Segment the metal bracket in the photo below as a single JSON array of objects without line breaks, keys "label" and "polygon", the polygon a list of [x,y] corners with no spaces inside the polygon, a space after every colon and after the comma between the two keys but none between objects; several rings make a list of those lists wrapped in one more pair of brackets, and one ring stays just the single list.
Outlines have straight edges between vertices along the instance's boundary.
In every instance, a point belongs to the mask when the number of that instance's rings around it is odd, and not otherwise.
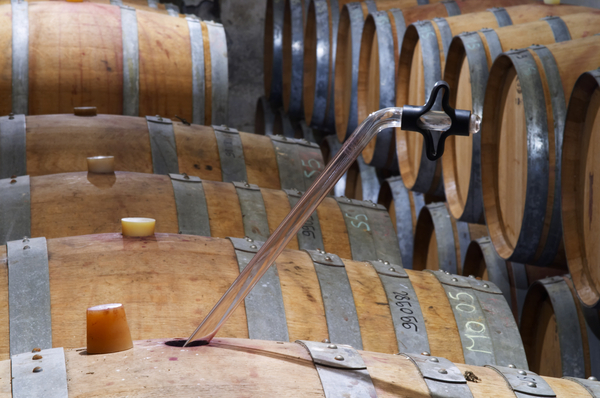
[{"label": "metal bracket", "polygon": [[226,182],[241,181],[248,181],[245,161],[241,139],[238,130],[224,126],[218,126],[212,125],[217,142],[221,166],[222,177],[222,181]]},{"label": "metal bracket", "polygon": [[306,250],[312,260],[318,278],[322,296],[329,335],[329,339],[334,343],[349,344],[358,349],[362,349],[362,340],[354,298],[348,277],[343,262],[338,256],[319,250],[315,251],[311,250]]},{"label": "metal bracket", "polygon": [[170,173],[179,173],[178,157],[172,120],[158,116],[146,116],[151,148],[153,167],[154,174],[159,174],[166,175]]},{"label": "metal bracket", "polygon": [[[289,341],[289,337],[281,287],[276,265],[274,263],[266,272],[254,288],[245,299],[245,306],[249,337],[251,339],[256,339],[276,341]],[[243,239],[229,237],[234,248],[240,273],[242,272],[265,242],[259,242],[247,237]]]},{"label": "metal bracket", "polygon": [[319,375],[326,398],[338,398],[340,397],[351,398],[377,397],[377,393],[374,386],[365,364],[360,355],[355,349],[350,346],[345,345],[329,344],[298,340],[297,343],[305,347],[311,356],[315,367]]},{"label": "metal bracket", "polygon": [[430,350],[425,322],[417,296],[408,275],[401,265],[397,265],[391,264],[387,261],[378,260],[369,262],[377,272],[386,293],[394,326],[398,346],[401,351],[416,352],[422,352]]},{"label": "metal bracket", "polygon": [[52,348],[52,331],[49,272],[47,247],[45,238],[26,238],[21,240],[7,242],[9,317],[10,341],[10,354],[14,355],[29,352],[34,348]]},{"label": "metal bracket", "polygon": [[430,392],[432,398],[473,398],[472,394],[462,373],[452,362],[444,358],[414,354],[401,353],[414,363],[422,375]]},{"label": "metal bracket", "polygon": [[26,163],[27,158],[26,147],[26,119],[24,114],[14,115],[12,113],[5,117],[0,117],[0,179],[8,178],[14,175],[18,176],[27,174]]},{"label": "metal bracket", "polygon": [[204,236],[211,236],[210,226],[210,222],[205,194],[202,183],[202,180],[198,177],[176,174],[169,174],[172,183],[178,218],[179,233],[186,234]]},{"label": "metal bracket", "polygon": [[545,397],[556,397],[556,395],[548,383],[540,376],[528,370],[519,369],[515,367],[508,367],[489,365],[484,366],[494,370],[503,376],[517,397],[518,398]]},{"label": "metal bracket", "polygon": [[244,181],[241,182],[237,181],[232,182],[232,183],[236,188],[248,190],[253,191],[260,191],[260,187],[258,185],[254,184],[250,184]]},{"label": "metal bracket", "polygon": [[30,181],[30,176],[21,176],[14,178],[0,179],[0,244],[4,244],[9,241],[31,236]]},{"label": "metal bracket", "polygon": [[[40,397],[49,398],[65,398],[69,396],[68,389],[66,364],[64,352],[64,348],[50,348],[34,353],[29,352],[11,356],[12,388],[12,398]],[[37,355],[35,360],[33,355]]]}]

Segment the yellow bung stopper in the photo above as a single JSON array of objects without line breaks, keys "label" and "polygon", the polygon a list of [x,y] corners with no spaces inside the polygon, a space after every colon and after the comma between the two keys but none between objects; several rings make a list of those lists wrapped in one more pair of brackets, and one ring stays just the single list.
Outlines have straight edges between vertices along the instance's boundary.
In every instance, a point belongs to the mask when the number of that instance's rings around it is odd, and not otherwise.
[{"label": "yellow bung stopper", "polygon": [[129,218],[122,218],[121,220],[122,230],[123,236],[130,237],[141,237],[150,236],[154,234],[155,230],[155,219],[149,218],[145,218],[131,217]]},{"label": "yellow bung stopper", "polygon": [[[97,116],[97,108],[95,107],[75,107],[74,110],[74,115],[77,116],[87,117],[92,116]],[[66,0],[69,2],[82,2],[82,0]]]},{"label": "yellow bung stopper", "polygon": [[105,174],[109,174],[114,173],[114,156],[96,156],[92,157],[87,157],[88,172],[92,173]]},{"label": "yellow bung stopper", "polygon": [[90,354],[102,354],[122,351],[133,348],[133,344],[123,304],[115,303],[95,306],[87,309],[87,352]]}]

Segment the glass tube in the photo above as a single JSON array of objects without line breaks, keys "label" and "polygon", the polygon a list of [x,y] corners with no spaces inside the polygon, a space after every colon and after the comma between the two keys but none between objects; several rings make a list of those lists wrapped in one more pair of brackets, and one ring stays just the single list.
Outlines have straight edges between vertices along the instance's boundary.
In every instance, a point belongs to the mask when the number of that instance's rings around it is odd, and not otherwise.
[{"label": "glass tube", "polygon": [[[391,107],[374,112],[360,125],[342,147],[335,157],[300,199],[287,216],[241,273],[207,316],[186,342],[186,346],[198,335],[198,340],[208,344],[224,323],[244,299],[288,244],[296,235],[298,231],[360,154],[369,142],[381,131],[388,128],[401,128],[402,108]],[[441,131],[447,130],[450,126],[450,118],[443,112],[430,111],[419,119],[420,127]],[[475,115],[471,115],[470,133],[477,133],[479,129],[479,118]]]}]

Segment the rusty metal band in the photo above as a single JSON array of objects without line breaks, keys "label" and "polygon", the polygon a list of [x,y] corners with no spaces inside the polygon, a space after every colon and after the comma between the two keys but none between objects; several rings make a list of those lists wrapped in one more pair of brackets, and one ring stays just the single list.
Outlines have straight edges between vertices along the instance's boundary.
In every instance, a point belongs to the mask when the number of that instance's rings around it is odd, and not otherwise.
[{"label": "rusty metal band", "polygon": [[252,239],[264,242],[268,239],[270,233],[266,211],[263,198],[260,189],[257,185],[244,182],[232,182],[235,188],[238,196],[243,222],[245,235]]},{"label": "rusty metal band", "polygon": [[454,36],[450,27],[446,19],[441,17],[439,18],[434,18],[433,21],[438,27],[441,37],[443,50],[444,54],[444,58],[447,59],[448,52],[451,41]]},{"label": "rusty metal band", "polygon": [[52,348],[52,326],[50,306],[50,287],[48,257],[46,238],[23,238],[23,239],[7,242],[9,320],[10,342],[10,355],[29,353],[35,348]]},{"label": "rusty metal band", "polygon": [[381,259],[396,264],[402,263],[398,241],[389,215],[384,206],[370,202],[364,202],[343,197],[337,197],[336,199],[344,217],[348,234],[353,259],[357,261],[367,261],[377,259]]},{"label": "rusty metal band", "polygon": [[[425,98],[427,102],[434,84],[442,78],[442,74],[440,52],[436,32],[431,21],[420,21],[413,24],[417,31],[421,45],[422,53],[422,62],[423,66]],[[425,146],[423,144],[417,177],[413,186],[411,189],[416,192],[427,193],[434,189],[433,185],[437,179],[436,174],[437,162],[432,162],[427,158]],[[439,133],[431,131],[434,141],[439,138]],[[436,102],[434,106],[434,110],[441,110],[441,104]],[[444,3],[448,8],[448,3]]]},{"label": "rusty metal band", "polygon": [[556,42],[571,41],[571,36],[568,28],[564,21],[558,16],[549,16],[541,19],[544,20],[548,23],[553,33]]},{"label": "rusty metal band", "polygon": [[126,6],[120,6],[121,12],[122,43],[123,51],[123,115],[132,116],[139,116],[139,46],[137,16],[134,8]]},{"label": "rusty metal band", "polygon": [[424,207],[419,214],[417,225],[423,224],[422,217],[430,216],[433,224],[433,231],[435,235],[437,243],[438,261],[438,265],[439,269],[454,274],[458,273],[458,268],[456,256],[456,249],[452,224],[450,220],[450,216],[444,203],[432,203]]},{"label": "rusty metal band", "polygon": [[528,366],[525,351],[519,331],[512,312],[502,294],[502,291],[492,282],[479,280],[475,278],[468,278],[457,276],[457,278],[468,282],[483,311],[489,329],[495,360],[494,364],[503,365],[512,364],[521,368],[527,368]]},{"label": "rusty metal band", "polygon": [[312,260],[317,275],[322,296],[328,330],[329,340],[333,343],[348,344],[358,349],[363,349],[362,340],[358,317],[353,295],[347,273],[343,262],[337,255],[326,252],[322,250],[306,250]]},{"label": "rusty metal band", "polygon": [[[485,89],[489,74],[486,53],[480,36],[475,32],[469,32],[458,35],[462,41],[468,62],[471,82],[472,112],[481,117],[483,112],[483,101],[485,94]],[[472,144],[471,162],[469,186],[466,200],[463,212],[459,218],[459,221],[474,223],[480,223],[484,217],[481,174],[481,136],[476,134],[470,137]],[[465,248],[470,243],[467,242]]]},{"label": "rusty metal band", "polygon": [[516,71],[521,85],[527,130],[527,168],[526,199],[521,229],[512,254],[507,260],[531,264],[534,259],[537,249],[542,237],[549,190],[547,177],[549,173],[549,149],[547,116],[544,91],[539,71],[532,55],[527,49],[504,52],[510,59]]},{"label": "rusty metal band", "polygon": [[328,81],[329,89],[328,87],[327,106],[323,128],[324,131],[330,132],[333,134],[335,131],[335,106],[334,108],[335,100],[335,66],[337,51],[337,39],[339,26],[340,10],[338,3],[338,0],[328,0],[330,15],[330,24],[331,37],[330,50],[331,48]]},{"label": "rusty metal band", "polygon": [[398,346],[401,352],[429,352],[430,350],[425,322],[416,293],[408,276],[402,265],[398,265],[392,264],[386,261],[371,261],[371,265],[374,267],[378,274],[387,296]]},{"label": "rusty metal band", "polygon": [[503,52],[502,46],[500,42],[499,38],[495,30],[491,29],[483,29],[479,31],[485,36],[487,44],[488,50],[489,50],[492,62]]},{"label": "rusty metal band", "polygon": [[557,397],[555,393],[547,382],[541,377],[535,373],[528,370],[516,367],[509,367],[489,365],[485,365],[485,366],[494,370],[502,376],[503,376],[517,398]]},{"label": "rusty metal band", "polygon": [[[379,94],[378,103],[379,109],[395,106],[396,100],[394,39],[393,35],[392,26],[386,11],[378,11],[370,15],[374,22],[377,41],[378,54],[379,60],[378,64],[379,70]],[[394,147],[395,137],[395,128],[388,128],[379,132],[376,137],[374,151],[372,158],[368,165],[379,168],[388,168],[390,161],[390,148]]]},{"label": "rusty metal band", "polygon": [[[276,265],[274,263],[262,277],[259,282],[245,298],[245,306],[249,336],[250,339],[254,339],[289,342],[289,337],[281,287]],[[237,260],[240,272],[242,272],[264,243],[260,242],[248,237],[242,239],[229,237],[235,250]]]},{"label": "rusty metal band", "polygon": [[565,379],[569,380],[578,384],[587,390],[588,393],[594,398],[600,398],[600,382],[597,380],[584,379],[580,378],[570,377],[562,377]]},{"label": "rusty metal band", "polygon": [[177,212],[179,231],[180,234],[184,234],[204,236],[211,236],[209,217],[207,204],[201,178],[185,175],[173,174],[169,174],[172,184]]},{"label": "rusty metal band", "polygon": [[513,24],[510,16],[505,8],[501,7],[495,7],[487,10],[488,11],[493,13],[497,21],[499,27],[503,27],[512,25]]},{"label": "rusty metal band", "polygon": [[26,119],[24,114],[15,115],[11,114],[5,117],[0,117],[0,179],[8,178],[14,175],[19,176],[27,174],[26,134]]},{"label": "rusty metal band", "polygon": [[325,398],[353,398],[376,397],[377,393],[362,357],[352,346],[332,344],[298,340],[297,343],[305,347],[310,354],[320,379],[323,389]]},{"label": "rusty metal band", "polygon": [[205,62],[202,30],[200,20],[196,18],[188,17],[186,18],[189,30],[189,35],[191,51],[192,69],[192,123],[197,124],[205,124]]},{"label": "rusty metal band", "polygon": [[271,19],[272,25],[264,27],[270,31],[272,39],[267,45],[272,47],[272,59],[270,67],[270,75],[265,75],[265,79],[270,80],[270,91],[266,93],[269,100],[278,107],[282,105],[283,61],[283,32],[285,5],[286,1],[277,0],[269,2]]},{"label": "rusty metal band", "polygon": [[[317,212],[316,210],[308,219],[297,234],[298,244],[300,250],[311,250],[324,249],[323,237]],[[291,209],[295,206],[299,200],[302,194],[299,190],[284,190],[287,194]]]},{"label": "rusty metal band", "polygon": [[315,143],[312,143],[305,139],[294,139],[278,136],[270,136],[275,151],[279,172],[280,183],[282,189],[290,189],[307,190],[320,174],[324,168],[324,164],[319,146]]},{"label": "rusty metal band", "polygon": [[563,375],[567,375],[581,378],[585,377],[586,372],[585,368],[583,342],[578,315],[577,307],[570,289],[561,275],[556,277],[546,278],[535,282],[533,286],[540,288],[546,293],[551,302],[554,314],[556,318],[557,332],[559,341],[562,371]]},{"label": "rusty metal band", "polygon": [[370,201],[377,202],[377,200],[381,184],[380,184],[376,168],[372,166],[366,164],[361,153],[357,158],[356,163],[357,161],[361,181],[362,191],[362,199],[365,201]]},{"label": "rusty metal band", "polygon": [[352,69],[350,87],[350,99],[348,111],[347,129],[344,133],[346,139],[352,134],[358,125],[358,77],[361,41],[364,24],[364,15],[362,9],[361,3],[357,2],[353,2],[345,5],[350,19],[351,61],[351,65]]},{"label": "rusty metal band", "polygon": [[562,183],[562,151],[564,135],[564,128],[566,119],[567,105],[560,74],[555,58],[547,47],[543,46],[532,46],[531,48],[537,55],[544,70],[552,106],[552,111],[554,120],[555,178],[551,220],[544,248],[540,256],[535,261],[534,265],[543,266],[551,264],[556,257],[563,240],[562,229]]},{"label": "rusty metal band", "polygon": [[28,2],[25,1],[11,0],[12,14],[12,112],[16,114],[28,114],[29,74],[29,31]]},{"label": "rusty metal band", "polygon": [[[65,398],[69,397],[66,362],[63,348],[49,348],[37,352],[41,359],[33,359],[34,354],[30,352],[20,354],[11,357],[12,393],[12,398],[26,398],[33,397],[56,398]],[[34,373],[33,369],[39,366],[42,370]]]},{"label": "rusty metal band", "polygon": [[248,180],[242,143],[238,130],[224,126],[218,126],[212,125],[217,142],[221,166],[222,181],[226,182],[241,181],[246,181]]},{"label": "rusty metal band", "polygon": [[308,14],[303,11],[303,3],[307,6],[309,2],[301,0],[288,0],[291,26],[291,69],[291,74],[289,83],[290,87],[290,92],[289,97],[285,99],[289,116],[295,119],[304,119],[302,97],[302,93],[304,54],[304,15]]},{"label": "rusty metal band", "polygon": [[442,285],[446,293],[448,301],[452,309],[462,344],[464,358],[466,364],[481,366],[488,364],[496,364],[490,329],[487,322],[484,312],[479,302],[466,278],[441,271],[431,271],[427,270],[437,278]]},{"label": "rusty metal band", "polygon": [[30,176],[21,176],[14,178],[0,179],[0,244],[5,244],[6,242],[31,236],[30,183]]},{"label": "rusty metal band", "polygon": [[223,25],[210,21],[203,21],[207,28],[210,45],[211,73],[212,90],[210,99],[204,99],[211,101],[212,107],[211,124],[220,125],[227,122],[228,118],[228,93],[229,89],[228,68],[228,54],[226,37]]},{"label": "rusty metal band", "polygon": [[329,9],[328,4],[326,0],[311,0],[315,10],[316,42],[316,64],[314,77],[315,81],[314,83],[315,89],[313,98],[308,100],[313,102],[313,111],[311,120],[307,120],[307,124],[311,127],[316,128],[321,128],[325,125],[329,84],[330,48]]},{"label": "rusty metal band", "polygon": [[453,16],[459,15],[462,13],[461,12],[460,8],[454,0],[445,0],[441,3],[445,6],[448,16]]},{"label": "rusty metal band", "polygon": [[501,290],[507,303],[512,304],[511,291],[511,286],[506,263],[497,253],[489,237],[482,237],[471,242],[467,251],[467,258],[463,264],[463,276],[468,276],[467,261],[471,256],[475,256],[474,262],[478,262],[482,258],[478,256],[481,255],[488,275],[488,279]]},{"label": "rusty metal band", "polygon": [[411,209],[410,199],[409,195],[411,194],[406,188],[400,176],[388,178],[386,181],[393,197],[393,203],[395,210],[396,220],[391,220],[396,223],[396,230],[400,251],[402,258],[402,263],[405,268],[412,269],[413,259],[413,248],[414,244],[413,225],[413,217]]},{"label": "rusty metal band", "polygon": [[177,174],[179,171],[178,158],[172,121],[167,118],[163,118],[159,116],[146,116],[150,142],[154,175],[157,174],[167,175],[171,173]]},{"label": "rusty metal band", "polygon": [[445,358],[415,354],[409,354],[403,353],[402,355],[409,359],[416,366],[423,377],[432,398],[474,398],[461,371],[451,362]]}]

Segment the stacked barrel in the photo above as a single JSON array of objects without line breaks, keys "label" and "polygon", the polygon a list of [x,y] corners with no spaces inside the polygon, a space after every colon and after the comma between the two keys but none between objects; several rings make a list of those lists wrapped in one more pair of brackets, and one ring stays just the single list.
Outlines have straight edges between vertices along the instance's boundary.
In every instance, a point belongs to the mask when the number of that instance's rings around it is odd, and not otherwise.
[{"label": "stacked barrel", "polygon": [[[599,54],[600,10],[577,6],[547,5],[531,0],[366,0],[267,0],[265,24],[265,96],[257,100],[256,135],[227,126],[228,49],[222,24],[174,13],[173,6],[132,2],[12,2],[0,5],[1,52],[5,60],[0,67],[0,195],[0,395],[57,397],[76,396],[253,396],[397,397],[600,396],[600,327],[600,269],[596,265],[597,200],[592,193],[600,93]],[[425,159],[422,138],[412,132],[390,129],[380,132],[303,225],[211,342],[197,341],[184,347],[185,340],[251,262],[362,121],[379,108],[425,103],[436,80],[448,79],[453,107],[471,110],[482,119],[479,135],[449,139],[446,156],[434,163]],[[125,308],[129,346],[100,352],[94,339],[122,340],[115,328],[95,333],[85,310]],[[132,236],[123,223],[137,217],[155,222],[154,231]]]},{"label": "stacked barrel", "polygon": [[[444,155],[437,162],[427,160],[421,135],[393,128],[379,132],[335,188],[334,194],[353,199],[371,198],[388,210],[396,234],[404,268],[440,271],[493,282],[502,294],[519,326],[530,370],[551,376],[589,377],[600,374],[600,274],[595,233],[600,224],[593,218],[600,201],[594,197],[595,137],[600,136],[597,118],[600,92],[600,61],[596,50],[600,42],[600,11],[592,3],[571,1],[561,5],[524,0],[445,1],[379,0],[356,2],[325,0],[289,0],[281,2],[268,1],[265,31],[265,97],[260,98],[256,117],[264,126],[267,113],[313,128],[327,163],[360,124],[373,112],[386,107],[425,104],[436,81],[445,80],[450,88],[450,104],[457,109],[466,109],[481,117],[481,133],[467,137],[449,136]],[[273,134],[274,128],[256,133]]]}]

